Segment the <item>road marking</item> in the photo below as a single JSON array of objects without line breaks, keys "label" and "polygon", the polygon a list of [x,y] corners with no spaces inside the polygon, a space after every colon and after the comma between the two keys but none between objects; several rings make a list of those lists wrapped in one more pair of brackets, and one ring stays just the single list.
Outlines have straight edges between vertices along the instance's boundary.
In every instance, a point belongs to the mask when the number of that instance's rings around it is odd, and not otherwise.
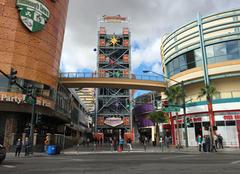
[{"label": "road marking", "polygon": [[197,156],[195,155],[181,155],[177,156],[173,156],[161,158],[164,159],[170,159],[179,158],[186,157]]},{"label": "road marking", "polygon": [[240,163],[240,160],[236,161],[231,162],[231,164],[236,164]]},{"label": "road marking", "polygon": [[9,168],[15,168],[17,166],[9,165],[1,165],[2,167]]}]

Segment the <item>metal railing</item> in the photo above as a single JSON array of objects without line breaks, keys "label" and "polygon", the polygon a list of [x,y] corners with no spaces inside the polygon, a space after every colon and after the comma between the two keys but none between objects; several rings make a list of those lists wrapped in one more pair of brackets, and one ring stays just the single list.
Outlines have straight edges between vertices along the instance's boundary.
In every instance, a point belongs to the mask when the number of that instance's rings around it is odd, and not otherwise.
[{"label": "metal railing", "polygon": [[[240,98],[240,90],[233,90],[229,91],[219,91],[219,94],[218,95],[213,97],[213,99],[220,99],[235,98]],[[191,102],[193,102],[206,101],[206,97],[205,96],[198,98],[199,94],[194,94],[190,96],[188,96],[187,95],[186,100],[191,100]]]},{"label": "metal railing", "polygon": [[164,82],[164,79],[162,77],[154,75],[136,74],[125,74],[117,75],[113,73],[114,74],[108,73],[104,73],[86,72],[62,72],[64,73],[60,73],[60,78],[112,78],[127,79],[140,80],[144,80],[155,81]]}]

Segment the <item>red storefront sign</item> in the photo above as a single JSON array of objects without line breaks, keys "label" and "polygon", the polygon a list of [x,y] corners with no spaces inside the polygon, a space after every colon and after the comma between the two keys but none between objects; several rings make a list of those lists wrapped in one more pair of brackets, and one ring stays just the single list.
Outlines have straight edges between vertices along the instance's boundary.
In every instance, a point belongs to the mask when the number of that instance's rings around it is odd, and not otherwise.
[{"label": "red storefront sign", "polygon": [[[190,118],[190,121],[193,122],[202,122],[202,117],[193,117],[195,118]],[[183,123],[183,119],[178,119],[178,123]]]},{"label": "red storefront sign", "polygon": [[223,117],[225,121],[226,120],[240,120],[240,114],[236,114],[238,115],[226,115]]}]

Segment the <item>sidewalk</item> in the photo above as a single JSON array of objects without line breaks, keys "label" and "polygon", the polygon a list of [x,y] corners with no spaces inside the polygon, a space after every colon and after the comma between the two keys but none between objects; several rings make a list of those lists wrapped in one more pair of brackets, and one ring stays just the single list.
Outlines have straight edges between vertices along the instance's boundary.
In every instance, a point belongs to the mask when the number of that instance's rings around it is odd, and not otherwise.
[{"label": "sidewalk", "polygon": [[[200,152],[198,151],[198,147],[191,147],[178,149],[175,147],[165,148],[167,147],[161,148],[162,147],[147,146],[146,152],[144,150],[143,146],[139,144],[138,145],[134,144],[133,146],[133,150],[131,152],[128,147],[124,147],[123,151],[121,152],[116,151],[112,151],[110,146],[106,146],[96,147],[94,150],[93,146],[87,147],[80,147],[79,151],[76,150],[76,147],[69,148],[64,150],[65,151],[61,151],[60,155],[71,155],[90,154],[102,154],[119,153],[182,153],[195,154],[208,153],[206,152]],[[240,148],[225,148],[223,149],[218,149],[217,148],[218,152],[212,152],[213,153],[239,154],[240,156]],[[24,156],[24,153],[21,153],[21,158],[41,157],[52,156],[45,153],[34,152],[34,154],[29,156]],[[7,153],[7,158],[15,158],[15,153],[11,152]],[[211,152],[207,152],[210,153],[212,153]]]},{"label": "sidewalk", "polygon": [[[175,147],[168,147],[170,148],[164,147],[158,147],[150,146],[152,145],[147,146],[146,152],[144,150],[144,149],[143,145],[139,144],[134,144],[133,146],[133,150],[130,151],[128,147],[124,147],[123,151],[122,152],[112,151],[110,146],[106,147],[103,147],[105,146],[95,148],[91,147],[85,148],[87,147],[80,147],[78,151],[73,147],[74,148],[65,149],[61,154],[69,155],[86,154],[93,154],[100,153],[100,154],[104,153],[108,154],[106,153],[187,153],[196,154],[205,153],[207,152],[199,152],[197,146],[195,147],[182,148],[178,149]],[[213,153],[239,153],[240,155],[240,148],[225,148],[223,149],[216,149],[219,151]]]}]

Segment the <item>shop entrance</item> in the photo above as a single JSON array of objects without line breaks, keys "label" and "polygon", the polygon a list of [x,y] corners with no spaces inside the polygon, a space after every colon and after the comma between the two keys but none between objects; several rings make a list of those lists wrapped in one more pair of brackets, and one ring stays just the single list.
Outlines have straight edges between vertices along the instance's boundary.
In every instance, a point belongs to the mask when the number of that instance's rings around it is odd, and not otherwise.
[{"label": "shop entrance", "polygon": [[124,131],[125,133],[124,129],[112,128],[108,129],[103,129],[104,139],[104,143],[111,143],[111,141],[113,138],[117,140],[119,140],[119,136],[124,137]]},{"label": "shop entrance", "polygon": [[195,123],[195,137],[196,139],[198,135],[201,135],[202,138],[202,124],[200,123]]},{"label": "shop entrance", "polygon": [[139,129],[140,138],[140,142],[143,137],[147,137],[148,141],[152,138],[151,128],[143,128]]}]

